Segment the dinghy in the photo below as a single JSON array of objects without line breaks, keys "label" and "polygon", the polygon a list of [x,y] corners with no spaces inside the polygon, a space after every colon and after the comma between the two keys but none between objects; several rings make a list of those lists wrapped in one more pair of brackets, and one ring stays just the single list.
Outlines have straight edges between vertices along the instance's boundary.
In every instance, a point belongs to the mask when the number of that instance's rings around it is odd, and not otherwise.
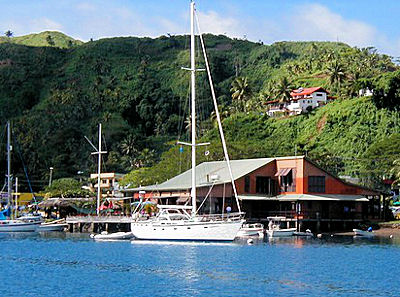
[{"label": "dinghy", "polygon": [[355,235],[356,236],[373,237],[375,236],[374,232],[372,230],[370,231],[366,231],[358,229],[353,229],[353,231]]},{"label": "dinghy", "polygon": [[131,239],[134,237],[132,233],[133,232],[123,232],[109,233],[106,231],[104,231],[100,234],[91,234],[90,237],[95,240],[126,240]]},{"label": "dinghy", "polygon": [[236,237],[242,237],[257,236],[261,238],[265,237],[264,236],[264,228],[263,224],[259,223],[256,223],[252,224],[244,224],[237,234]]}]

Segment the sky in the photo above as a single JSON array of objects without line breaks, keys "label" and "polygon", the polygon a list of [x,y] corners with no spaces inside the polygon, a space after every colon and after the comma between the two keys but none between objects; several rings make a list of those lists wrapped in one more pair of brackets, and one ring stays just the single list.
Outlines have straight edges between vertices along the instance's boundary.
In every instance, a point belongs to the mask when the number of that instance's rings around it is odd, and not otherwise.
[{"label": "sky", "polygon": [[[344,42],[352,46],[364,47],[371,46],[376,47],[378,51],[396,57],[400,57],[400,19],[397,15],[400,11],[400,0],[251,0],[197,0],[196,5],[202,31],[207,33],[224,34],[231,37],[244,38],[253,41],[262,41],[267,44],[279,41],[308,41],[312,40]],[[168,34],[184,34],[189,32],[189,0],[18,0],[8,1],[0,0],[2,11],[0,18],[0,32],[10,30],[17,36],[49,30],[56,30],[83,41],[107,37],[126,36],[142,36],[155,37]]]}]

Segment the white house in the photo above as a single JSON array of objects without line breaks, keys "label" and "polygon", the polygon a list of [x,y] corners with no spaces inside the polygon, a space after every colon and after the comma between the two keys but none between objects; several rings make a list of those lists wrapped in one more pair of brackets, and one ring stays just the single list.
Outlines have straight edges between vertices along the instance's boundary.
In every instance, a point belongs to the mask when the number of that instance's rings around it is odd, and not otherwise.
[{"label": "white house", "polygon": [[295,115],[307,112],[310,108],[313,109],[325,105],[328,101],[328,92],[321,87],[315,87],[311,88],[301,88],[291,91],[291,98],[290,102],[281,103],[277,100],[269,103],[270,108],[267,112],[269,116],[274,116],[278,112],[286,112],[292,115]]},{"label": "white house", "polygon": [[364,88],[366,89],[361,89],[359,90],[359,94],[360,98],[362,96],[370,97],[368,96],[373,96],[373,92],[372,88],[371,90],[368,88]]}]

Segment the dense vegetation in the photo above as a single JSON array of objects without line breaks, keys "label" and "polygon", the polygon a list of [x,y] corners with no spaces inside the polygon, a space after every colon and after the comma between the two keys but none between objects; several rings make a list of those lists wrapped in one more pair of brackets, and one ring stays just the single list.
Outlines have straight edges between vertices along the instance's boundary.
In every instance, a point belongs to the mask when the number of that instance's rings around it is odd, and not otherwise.
[{"label": "dense vegetation", "polygon": [[[67,37],[62,42],[53,37],[51,42],[44,32],[35,43],[36,47],[18,44],[11,35],[0,46],[0,115],[3,120],[13,119],[16,153],[22,156],[35,187],[39,188],[48,177],[49,167],[54,167],[54,178],[73,177],[81,170],[86,175],[95,170],[96,162],[90,155],[92,149],[83,136],[96,139],[97,123],[103,123],[107,152],[104,171],[130,172],[125,181],[134,185],[163,181],[188,167],[188,151],[173,145],[177,138],[186,139],[189,123],[187,98],[189,93],[188,73],[179,68],[189,64],[188,46],[189,40],[185,35],[154,38],[120,38],[104,39],[80,44]],[[378,54],[373,48],[363,49],[353,48],[341,43],[319,42],[280,42],[269,46],[220,36],[206,35],[206,40],[215,85],[227,135],[230,153],[233,158],[291,155],[305,153],[336,173],[361,177],[365,183],[380,182],[382,175],[390,175],[390,161],[379,163],[383,151],[392,157],[399,153],[395,146],[386,146],[399,137],[398,104],[399,72],[388,56]],[[301,86],[324,86],[337,98],[335,102],[312,113],[291,118],[271,119],[265,116],[266,102],[273,99],[284,100],[288,89]],[[205,73],[199,73],[198,91],[200,120],[199,136],[213,141],[207,149],[211,152],[207,157],[199,150],[199,160],[222,158],[215,126],[215,115],[211,110]],[[356,98],[358,90],[367,87],[376,89],[375,98]],[[14,167],[22,179],[23,173],[22,163],[14,158]],[[4,157],[4,137],[2,137],[1,152]],[[370,160],[378,161],[379,166],[371,166]],[[200,59],[199,68],[204,66]],[[4,170],[5,161],[0,169]]]}]

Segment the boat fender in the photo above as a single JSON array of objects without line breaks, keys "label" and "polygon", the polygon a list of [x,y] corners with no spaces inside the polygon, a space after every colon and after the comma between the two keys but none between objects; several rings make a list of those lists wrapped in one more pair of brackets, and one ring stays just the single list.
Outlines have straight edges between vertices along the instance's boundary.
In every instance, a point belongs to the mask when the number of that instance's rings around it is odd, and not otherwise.
[{"label": "boat fender", "polygon": [[90,234],[90,238],[94,238],[95,236],[95,234]]},{"label": "boat fender", "polygon": [[393,237],[393,235],[388,236],[392,239]]},{"label": "boat fender", "polygon": [[322,234],[317,234],[317,238],[322,238]]},{"label": "boat fender", "polygon": [[247,241],[247,245],[248,244],[250,245],[254,243],[253,239],[248,239]]}]

